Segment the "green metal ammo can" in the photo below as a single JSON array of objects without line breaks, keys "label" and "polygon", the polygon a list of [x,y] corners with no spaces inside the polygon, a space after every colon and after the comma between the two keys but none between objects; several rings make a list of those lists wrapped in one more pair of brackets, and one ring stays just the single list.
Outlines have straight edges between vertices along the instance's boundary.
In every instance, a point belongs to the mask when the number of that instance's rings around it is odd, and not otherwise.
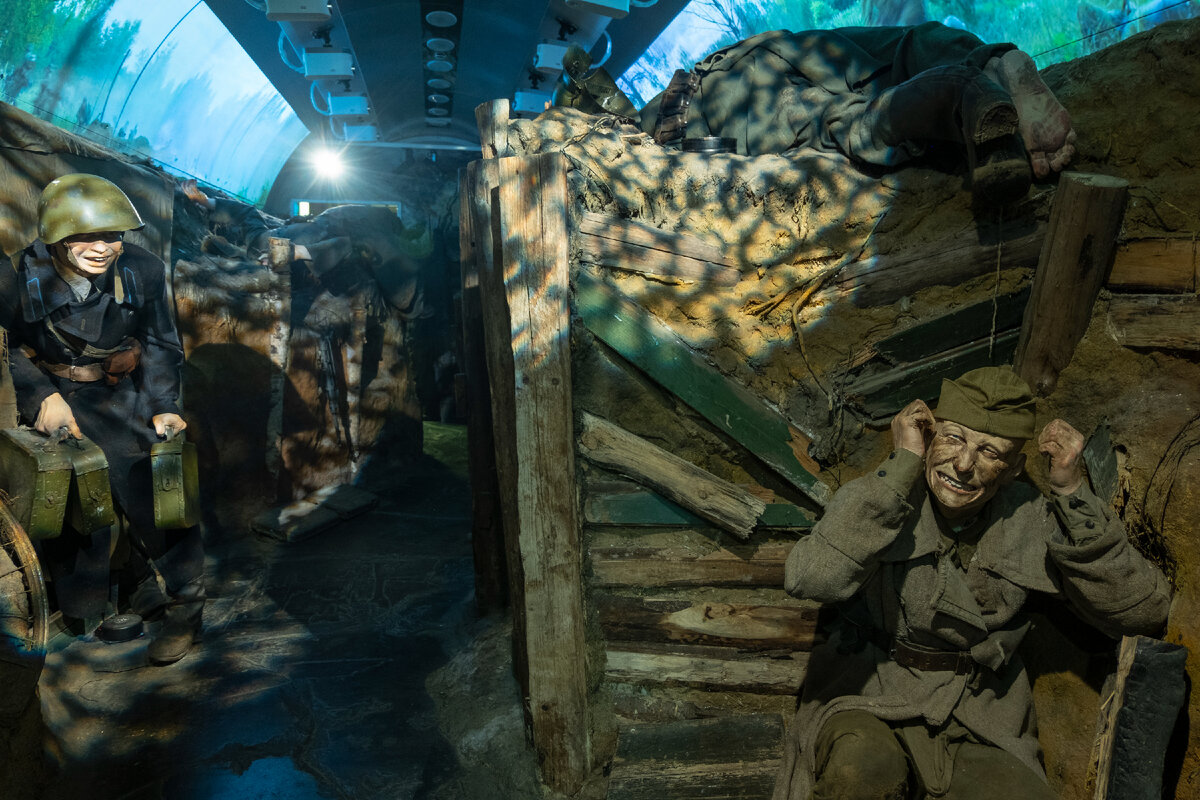
[{"label": "green metal ammo can", "polygon": [[30,428],[14,428],[0,431],[0,488],[6,493],[10,509],[32,540],[58,537],[62,532],[71,481],[72,467],[71,461],[61,446],[51,439]]},{"label": "green metal ammo can", "polygon": [[90,440],[83,439],[68,439],[59,446],[71,461],[73,472],[66,517],[70,527],[81,534],[88,535],[116,523],[116,518],[109,476],[107,459],[99,446]]},{"label": "green metal ammo can", "polygon": [[151,464],[153,480],[153,497],[155,526],[161,529],[185,528],[199,523],[201,517],[199,497],[198,465],[195,445],[170,430],[167,439],[151,445]]}]

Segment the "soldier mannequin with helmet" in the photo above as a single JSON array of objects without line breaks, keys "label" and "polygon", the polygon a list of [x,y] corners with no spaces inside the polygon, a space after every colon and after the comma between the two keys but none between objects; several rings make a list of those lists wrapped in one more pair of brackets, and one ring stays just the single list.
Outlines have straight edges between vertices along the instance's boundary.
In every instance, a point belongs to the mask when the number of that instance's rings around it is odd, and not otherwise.
[{"label": "soldier mannequin with helmet", "polygon": [[[145,225],[130,200],[115,184],[94,175],[70,174],[51,182],[42,193],[38,209],[39,239],[13,258],[13,269],[0,270],[0,324],[8,333],[10,363],[20,420],[48,436],[90,438],[106,455],[114,500],[127,525],[130,549],[128,568],[129,609],[148,619],[164,617],[162,628],[148,650],[152,662],[170,663],[183,657],[199,634],[204,597],[202,540],[198,526],[175,531],[155,528],[149,451],[159,438],[186,428],[178,408],[182,349],[167,300],[165,268],[161,260],[143,248],[124,241],[125,233]],[[92,624],[103,614],[109,594],[109,561],[115,530],[84,536],[65,536],[40,542],[63,615]]]}]

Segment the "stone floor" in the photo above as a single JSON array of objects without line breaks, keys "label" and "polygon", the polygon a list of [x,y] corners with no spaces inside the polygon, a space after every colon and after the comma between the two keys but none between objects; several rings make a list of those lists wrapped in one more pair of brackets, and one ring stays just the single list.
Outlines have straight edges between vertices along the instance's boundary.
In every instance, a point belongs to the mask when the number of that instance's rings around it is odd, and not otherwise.
[{"label": "stone floor", "polygon": [[463,427],[428,423],[425,458],[416,476],[380,491],[378,507],[303,541],[288,544],[243,532],[210,544],[206,579],[209,593],[203,644],[176,665],[115,672],[95,671],[96,649],[112,645],[74,645],[49,657],[41,682],[42,714],[51,738],[54,774],[44,800],[197,800],[345,798],[365,800],[540,796],[524,744],[519,700],[511,672],[506,621],[477,618],[474,606]]}]

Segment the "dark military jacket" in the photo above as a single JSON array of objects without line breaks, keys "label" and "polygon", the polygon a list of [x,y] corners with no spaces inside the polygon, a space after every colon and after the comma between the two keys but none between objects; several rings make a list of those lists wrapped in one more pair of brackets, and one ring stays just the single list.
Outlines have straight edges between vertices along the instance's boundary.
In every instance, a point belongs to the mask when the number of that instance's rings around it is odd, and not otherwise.
[{"label": "dark military jacket", "polygon": [[[127,244],[117,263],[94,284],[98,290],[79,302],[66,282],[56,273],[48,248],[38,240],[15,259],[15,269],[0,269],[0,324],[7,332],[11,368],[20,416],[29,423],[36,419],[41,402],[56,391],[62,394],[78,417],[81,411],[71,397],[86,384],[48,374],[36,364],[40,361],[59,364],[87,365],[104,361],[105,353],[122,346],[130,337],[138,339],[142,347],[141,365],[128,379],[138,398],[137,407],[128,410],[146,418],[129,421],[145,427],[152,415],[179,412],[179,369],[184,355],[167,300],[164,264],[157,257],[137,245]],[[128,395],[126,387],[119,387],[115,394]],[[130,403],[130,398],[123,396],[119,402]],[[105,401],[118,401],[114,395]]]},{"label": "dark military jacket", "polygon": [[[1016,649],[1030,625],[1025,606],[1031,593],[1040,592],[1066,600],[1078,615],[1109,635],[1157,635],[1165,624],[1171,593],[1164,576],[1130,545],[1122,522],[1084,486],[1073,495],[1046,500],[1033,486],[1018,481],[1002,488],[978,516],[980,536],[973,552],[959,561],[944,522],[931,505],[920,456],[901,449],[888,458],[876,472],[847,483],[835,495],[812,533],[795,544],[785,567],[785,588],[790,594],[839,606],[843,618],[824,643],[814,648],[774,800],[807,800],[814,776],[813,745],[821,726],[836,712],[863,709],[888,722],[919,721],[935,727],[959,725],[977,739],[1005,750],[1038,774],[1043,774],[1030,684]],[[968,652],[977,666],[967,674],[902,666],[891,658],[888,643],[897,638],[934,650]],[[918,770],[933,772],[945,758],[916,765]]]}]

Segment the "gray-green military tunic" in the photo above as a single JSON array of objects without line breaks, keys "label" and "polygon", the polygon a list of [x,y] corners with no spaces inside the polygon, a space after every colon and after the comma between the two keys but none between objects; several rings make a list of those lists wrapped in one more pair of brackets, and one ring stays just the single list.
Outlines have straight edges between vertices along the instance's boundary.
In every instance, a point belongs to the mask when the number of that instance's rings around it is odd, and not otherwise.
[{"label": "gray-green military tunic", "polygon": [[[926,145],[920,141],[885,147],[876,137],[879,121],[873,118],[870,103],[882,93],[932,68],[954,66],[977,76],[988,60],[1016,47],[1012,43],[986,44],[972,34],[933,21],[916,26],[856,27],[795,32],[780,30],[761,33],[711,54],[694,67],[700,82],[687,114],[686,137],[720,136],[736,139],[738,153],[745,155],[775,154],[802,147],[843,154],[858,161],[879,166],[895,166],[923,153]],[[642,129],[653,132],[664,95],[651,99],[639,114]],[[914,116],[929,115],[927,108],[913,108]]]},{"label": "gray-green military tunic", "polygon": [[[822,725],[839,711],[864,710],[890,723],[921,722],[937,728],[965,729],[975,740],[1001,748],[1043,777],[1030,683],[1016,648],[1031,624],[1022,610],[1031,592],[1042,592],[1066,600],[1080,617],[1109,635],[1158,635],[1165,624],[1171,594],[1164,576],[1129,544],[1123,524],[1086,487],[1067,497],[1045,498],[1030,485],[1017,481],[1000,489],[972,525],[979,535],[974,551],[955,552],[954,534],[932,507],[920,456],[903,449],[892,454],[876,472],[847,483],[836,494],[811,534],[798,542],[786,562],[785,589],[796,596],[839,605],[841,618],[827,640],[814,649],[774,795],[775,800],[808,800],[814,779],[813,744]],[[890,659],[886,643],[896,638],[935,650],[967,650],[978,666],[966,674],[904,667]],[[952,752],[912,753],[918,773],[931,775],[952,770]]]}]

